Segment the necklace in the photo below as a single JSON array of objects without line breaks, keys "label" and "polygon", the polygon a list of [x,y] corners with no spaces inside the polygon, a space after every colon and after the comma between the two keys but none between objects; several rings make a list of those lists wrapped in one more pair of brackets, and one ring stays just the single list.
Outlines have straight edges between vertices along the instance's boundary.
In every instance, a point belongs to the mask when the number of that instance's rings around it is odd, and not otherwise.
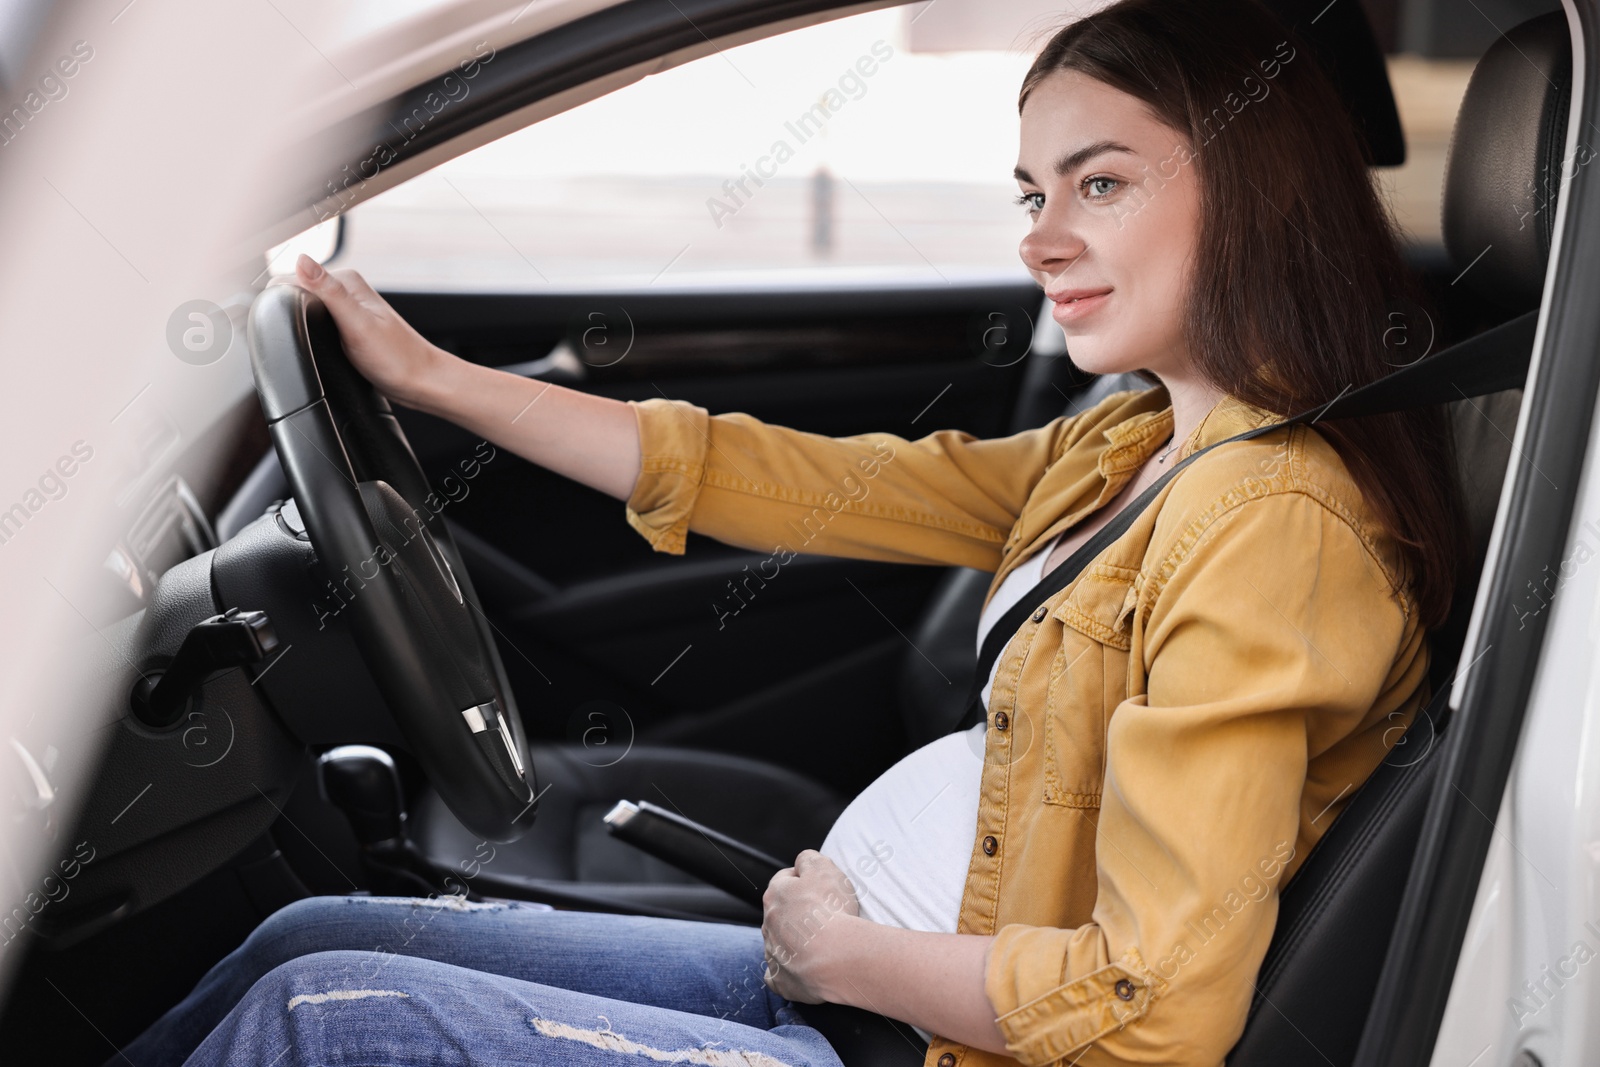
[{"label": "necklace", "polygon": [[1165,463],[1168,457],[1178,446],[1175,435],[1169,440],[1171,442],[1166,450],[1162,452],[1158,458],[1158,463]]}]

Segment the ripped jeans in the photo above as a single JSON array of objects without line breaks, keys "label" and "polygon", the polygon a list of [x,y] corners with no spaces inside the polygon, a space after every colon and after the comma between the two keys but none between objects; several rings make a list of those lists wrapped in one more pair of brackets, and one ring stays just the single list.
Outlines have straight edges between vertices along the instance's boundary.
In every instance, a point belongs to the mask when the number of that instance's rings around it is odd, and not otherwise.
[{"label": "ripped jeans", "polygon": [[399,1067],[644,1064],[652,1061],[723,1067],[843,1067],[820,1032],[803,1024],[788,1001],[765,986],[762,935],[756,927],[626,915],[547,910],[536,904],[350,896],[309,898],[289,905],[265,920],[241,946],[211,969],[186,998],[106,1064],[145,1067],[316,1067],[365,1064]]}]

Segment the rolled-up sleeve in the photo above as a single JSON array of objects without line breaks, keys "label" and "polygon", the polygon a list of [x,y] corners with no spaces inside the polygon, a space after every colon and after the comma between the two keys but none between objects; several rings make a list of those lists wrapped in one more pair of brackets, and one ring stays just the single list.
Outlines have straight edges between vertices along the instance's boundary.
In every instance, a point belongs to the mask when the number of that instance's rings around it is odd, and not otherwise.
[{"label": "rolled-up sleeve", "polygon": [[704,478],[709,441],[709,416],[704,408],[685,402],[653,398],[629,403],[635,413],[640,441],[641,471],[625,507],[626,520],[658,551],[683,555],[689,518]]},{"label": "rolled-up sleeve", "polygon": [[835,438],[768,424],[742,412],[714,415],[687,401],[652,398],[633,402],[640,436],[641,473],[626,504],[626,519],[657,551],[682,554],[688,530],[740,547],[769,552],[781,544],[793,551],[899,562],[968,566],[993,571],[999,567],[1004,543],[1037,481],[1073,438],[1074,430],[1106,405],[1004,438],[979,440],[960,430],[940,430],[914,441],[885,432]]},{"label": "rolled-up sleeve", "polygon": [[[1011,1054],[1024,1065],[1044,1065],[1069,1057],[1080,1067],[1135,1064],[1218,1066],[1243,1030],[1259,969],[1274,930],[1283,873],[1295,864],[1312,736],[1347,736],[1364,727],[1414,626],[1411,614],[1355,527],[1310,495],[1285,491],[1240,503],[1178,540],[1141,593],[1130,655],[1142,658],[1147,689],[1118,704],[1110,717],[1096,849],[1098,892],[1090,923],[1070,930],[1008,923],[996,932],[987,964],[985,986]],[[1375,740],[1365,772],[1371,773],[1398,730]]]}]

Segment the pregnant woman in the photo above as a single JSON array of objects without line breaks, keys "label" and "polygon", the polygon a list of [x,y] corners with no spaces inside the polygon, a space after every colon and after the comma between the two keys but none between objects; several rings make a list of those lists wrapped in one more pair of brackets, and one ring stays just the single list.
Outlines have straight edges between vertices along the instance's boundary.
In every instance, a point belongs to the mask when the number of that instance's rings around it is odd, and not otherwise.
[{"label": "pregnant woman", "polygon": [[[1219,1065],[1240,1033],[1277,914],[1279,889],[1427,699],[1428,628],[1444,619],[1465,542],[1442,412],[1432,409],[1271,432],[1209,452],[1172,480],[1123,534],[1013,634],[986,681],[984,719],[910,754],[853,801],[818,851],[806,850],[767,887],[762,927],[543,910],[528,905],[351,897],[305,900],[274,915],[117,1060],[138,1065],[553,1064],[834,1065],[839,1057],[791,1004],[836,1001],[907,1021],[928,1037],[927,1065]],[[356,366],[394,401],[450,419],[506,449],[624,501],[626,519],[660,552],[683,553],[687,530],[767,553],[812,521],[806,552],[996,571],[979,632],[1151,483],[1194,452],[1382,377],[1390,307],[1409,290],[1391,223],[1366,169],[1353,123],[1312,57],[1253,0],[1127,0],[1068,25],[1048,42],[1021,86],[1020,203],[1031,222],[1019,254],[1050,299],[1076,365],[1096,373],[1144,372],[1154,385],[1002,440],[944,430],[913,441],[882,432],[832,439],[664,398],[622,403],[468,364],[425,342],[358,275],[300,262],[297,281],[327,303]]]}]

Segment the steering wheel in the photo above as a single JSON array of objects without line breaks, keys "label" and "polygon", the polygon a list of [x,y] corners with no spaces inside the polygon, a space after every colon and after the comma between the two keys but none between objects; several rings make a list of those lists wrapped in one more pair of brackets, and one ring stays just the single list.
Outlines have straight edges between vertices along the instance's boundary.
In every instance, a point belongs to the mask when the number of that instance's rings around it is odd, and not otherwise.
[{"label": "steering wheel", "polygon": [[468,829],[492,842],[519,838],[534,822],[538,792],[520,718],[492,633],[442,513],[443,499],[431,489],[388,403],[350,363],[331,315],[319,298],[296,286],[278,283],[259,293],[249,310],[248,338],[256,390],[296,505],[324,575],[347,610],[357,647],[409,745],[447,806]]}]

